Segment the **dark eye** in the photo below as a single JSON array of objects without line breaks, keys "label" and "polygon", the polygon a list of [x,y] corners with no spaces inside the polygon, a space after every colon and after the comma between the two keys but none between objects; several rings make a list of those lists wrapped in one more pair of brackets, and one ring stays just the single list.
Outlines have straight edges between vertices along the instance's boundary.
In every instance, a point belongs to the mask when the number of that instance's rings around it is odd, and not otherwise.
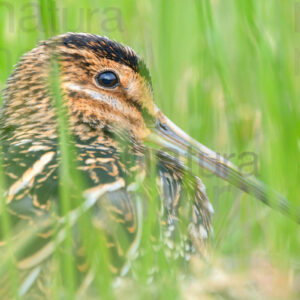
[{"label": "dark eye", "polygon": [[110,71],[106,71],[97,75],[96,80],[99,85],[106,88],[112,88],[116,87],[119,83],[119,80],[117,76],[114,72]]}]

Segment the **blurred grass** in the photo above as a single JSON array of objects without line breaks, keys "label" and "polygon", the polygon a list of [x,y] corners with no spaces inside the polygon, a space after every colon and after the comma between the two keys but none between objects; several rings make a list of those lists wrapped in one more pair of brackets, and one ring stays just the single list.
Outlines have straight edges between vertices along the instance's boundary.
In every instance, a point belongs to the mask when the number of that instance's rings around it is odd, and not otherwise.
[{"label": "blurred grass", "polygon": [[[300,167],[300,133],[299,72],[299,59],[296,55],[299,47],[300,32],[296,25],[300,23],[300,11],[295,0],[275,1],[234,0],[224,1],[219,0],[209,1],[192,0],[184,1],[134,0],[122,1],[65,0],[57,2],[41,0],[37,2],[20,0],[13,2],[0,2],[0,88],[4,88],[6,79],[13,69],[21,54],[33,48],[39,40],[55,34],[69,31],[94,33],[115,39],[131,46],[144,58],[151,71],[156,103],[166,115],[195,138],[216,151],[228,157],[239,166],[246,164],[245,168],[286,196],[296,206],[300,206]],[[211,242],[214,255],[230,262],[234,271],[241,271],[250,266],[250,261],[260,252],[279,268],[293,274],[300,270],[300,241],[299,226],[285,217],[263,205],[253,198],[241,193],[220,180],[199,171],[215,209],[214,224],[215,232]],[[168,286],[174,285],[175,276],[170,276]],[[171,298],[172,294],[170,290],[163,298]],[[161,264],[162,273],[168,273]]]}]

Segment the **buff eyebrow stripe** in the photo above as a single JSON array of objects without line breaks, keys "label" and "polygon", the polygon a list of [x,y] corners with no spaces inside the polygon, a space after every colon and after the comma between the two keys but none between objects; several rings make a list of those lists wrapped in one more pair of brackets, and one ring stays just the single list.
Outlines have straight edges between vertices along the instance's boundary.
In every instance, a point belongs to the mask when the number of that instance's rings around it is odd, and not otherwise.
[{"label": "buff eyebrow stripe", "polygon": [[132,110],[131,110],[119,100],[109,96],[104,96],[101,94],[97,92],[90,89],[88,89],[79,85],[73,84],[65,84],[65,87],[69,88],[71,91],[80,92],[84,93],[88,95],[93,99],[107,104],[116,110],[124,112],[130,115],[132,114]]}]

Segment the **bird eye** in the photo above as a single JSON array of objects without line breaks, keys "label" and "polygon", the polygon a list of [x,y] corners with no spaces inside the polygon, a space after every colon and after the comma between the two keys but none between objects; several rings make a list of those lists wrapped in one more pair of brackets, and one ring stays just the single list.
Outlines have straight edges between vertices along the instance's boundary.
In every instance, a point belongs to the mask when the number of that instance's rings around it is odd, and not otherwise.
[{"label": "bird eye", "polygon": [[106,71],[97,75],[96,80],[99,85],[106,88],[112,88],[116,87],[119,83],[119,81],[118,77],[114,72],[110,71]]}]

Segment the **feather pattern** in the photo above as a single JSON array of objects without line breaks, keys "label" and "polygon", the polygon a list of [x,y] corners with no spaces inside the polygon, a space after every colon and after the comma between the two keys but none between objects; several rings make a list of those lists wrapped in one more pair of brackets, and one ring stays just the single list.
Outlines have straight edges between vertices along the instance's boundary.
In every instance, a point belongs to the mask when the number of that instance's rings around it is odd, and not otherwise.
[{"label": "feather pattern", "polygon": [[[93,272],[86,260],[76,225],[81,215],[89,211],[94,229],[106,232],[106,242],[112,256],[111,271],[123,275],[128,272],[131,260],[138,255],[143,223],[147,215],[153,191],[157,194],[159,206],[156,211],[161,229],[161,239],[169,254],[188,258],[193,249],[203,249],[210,230],[212,209],[202,182],[185,167],[179,160],[163,151],[144,146],[140,139],[147,134],[153,118],[152,90],[149,73],[144,64],[132,50],[106,38],[85,34],[67,34],[44,42],[23,57],[7,82],[7,87],[4,93],[4,103],[0,112],[0,138],[6,189],[6,205],[13,233],[12,240],[16,241],[22,236],[26,240],[23,230],[31,232],[28,236],[29,243],[15,256],[21,279],[20,295],[27,295],[31,299],[40,297],[44,299],[48,280],[45,276],[53,267],[53,254],[66,237],[67,233],[64,224],[68,218],[74,237],[74,250],[78,265],[78,272],[82,274],[79,294],[93,281]],[[72,146],[75,150],[76,169],[84,180],[83,202],[73,206],[66,216],[62,214],[59,192],[61,158],[59,144],[57,117],[47,82],[51,53],[56,54],[61,66],[62,93],[68,101],[64,104],[68,109],[69,123],[72,134]],[[101,68],[112,69],[119,75],[122,86],[113,95],[110,89],[95,89],[94,77]],[[5,232],[0,230],[0,249],[6,247]],[[189,233],[181,228],[181,219],[188,220]],[[9,285],[3,282],[1,296],[5,294]],[[147,180],[154,171],[155,182]],[[59,242],[54,242],[54,235]],[[4,275],[2,282],[7,280]]]}]

